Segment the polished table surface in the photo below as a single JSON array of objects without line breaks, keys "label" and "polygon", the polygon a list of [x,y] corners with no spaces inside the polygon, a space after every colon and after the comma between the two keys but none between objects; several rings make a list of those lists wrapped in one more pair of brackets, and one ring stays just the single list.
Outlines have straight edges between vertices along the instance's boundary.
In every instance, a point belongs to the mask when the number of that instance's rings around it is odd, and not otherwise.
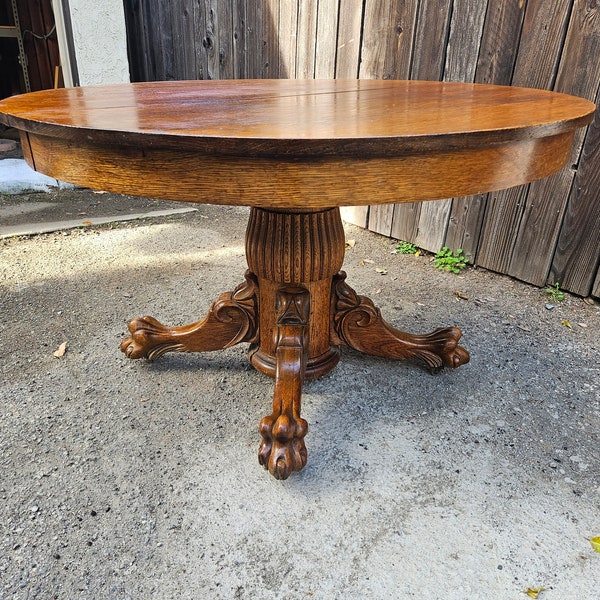
[{"label": "polished table surface", "polygon": [[587,100],[559,93],[522,88],[445,82],[357,80],[232,80],[143,83],[50,90],[13,97],[0,102],[0,121],[19,129],[26,159],[34,169],[61,180],[101,190],[173,200],[252,206],[246,236],[247,270],[244,283],[217,298],[204,319],[189,325],[168,328],[149,316],[132,320],[121,348],[129,357],[154,359],[169,351],[210,351],[249,341],[251,362],[258,370],[275,378],[273,413],[261,420],[259,461],[281,480],[305,466],[307,455],[304,438],[309,425],[300,416],[302,380],[329,372],[338,362],[341,346],[394,359],[418,359],[434,370],[462,365],[470,359],[467,351],[457,344],[462,332],[454,326],[414,336],[388,325],[372,302],[347,285],[343,271],[344,237],[338,206],[431,200],[502,189],[544,177],[560,169],[568,160],[576,131],[591,121],[595,107]]}]

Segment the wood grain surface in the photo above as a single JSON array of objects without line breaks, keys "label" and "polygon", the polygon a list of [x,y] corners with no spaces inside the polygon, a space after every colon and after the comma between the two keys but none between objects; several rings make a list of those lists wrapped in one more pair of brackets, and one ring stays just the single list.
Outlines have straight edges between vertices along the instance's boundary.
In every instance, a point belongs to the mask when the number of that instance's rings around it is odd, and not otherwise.
[{"label": "wood grain surface", "polygon": [[544,177],[560,168],[568,158],[575,130],[592,120],[593,103],[568,95],[531,89],[446,82],[355,80],[232,80],[147,83],[50,90],[0,101],[0,120],[23,131],[27,157],[34,169],[62,180],[105,190],[177,200],[285,208],[317,208],[364,203],[364,194],[373,193],[373,204],[449,197],[505,188]]}]

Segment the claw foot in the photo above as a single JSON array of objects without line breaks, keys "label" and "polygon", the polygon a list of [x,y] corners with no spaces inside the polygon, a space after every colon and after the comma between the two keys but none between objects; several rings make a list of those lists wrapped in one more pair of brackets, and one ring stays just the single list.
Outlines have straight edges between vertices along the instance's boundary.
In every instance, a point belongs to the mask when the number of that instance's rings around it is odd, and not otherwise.
[{"label": "claw foot", "polygon": [[436,329],[432,333],[420,336],[417,336],[422,347],[417,351],[415,351],[415,356],[426,362],[435,373],[444,367],[457,368],[470,360],[469,352],[464,348],[458,345],[458,342],[462,336],[462,332],[456,327],[450,327]]},{"label": "claw foot", "polygon": [[147,316],[139,318],[136,318],[129,322],[128,327],[130,335],[122,341],[120,347],[127,357],[132,359],[145,358],[149,360],[153,360],[170,351],[181,351],[183,345],[172,340],[170,329],[152,317]]},{"label": "claw foot", "polygon": [[259,431],[263,439],[260,445],[258,456],[259,464],[263,465],[277,480],[286,480],[292,472],[301,470],[307,462],[307,450],[303,439],[308,430],[308,423],[305,419],[291,417],[286,414],[268,416],[262,419],[259,426]]}]

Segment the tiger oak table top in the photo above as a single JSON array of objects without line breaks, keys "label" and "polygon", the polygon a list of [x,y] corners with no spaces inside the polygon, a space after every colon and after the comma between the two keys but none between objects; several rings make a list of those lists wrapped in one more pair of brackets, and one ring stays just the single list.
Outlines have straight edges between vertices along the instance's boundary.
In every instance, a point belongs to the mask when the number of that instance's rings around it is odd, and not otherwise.
[{"label": "tiger oak table top", "polygon": [[284,208],[311,208],[435,199],[501,189],[543,177],[560,168],[567,160],[575,130],[591,120],[595,106],[587,100],[567,95],[524,88],[446,82],[358,80],[228,80],[143,83],[48,90],[0,101],[0,120],[22,131],[26,158],[34,168],[59,179],[112,192],[152,196],[163,199]]}]

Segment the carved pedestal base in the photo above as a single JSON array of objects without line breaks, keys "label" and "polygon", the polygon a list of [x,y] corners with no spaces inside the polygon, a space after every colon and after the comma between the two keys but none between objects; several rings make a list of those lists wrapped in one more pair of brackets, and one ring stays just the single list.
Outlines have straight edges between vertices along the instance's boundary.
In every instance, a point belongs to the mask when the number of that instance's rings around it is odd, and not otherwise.
[{"label": "carved pedestal base", "polygon": [[167,352],[198,352],[222,349],[241,342],[250,342],[249,359],[257,369],[275,378],[272,414],[262,419],[259,428],[262,439],[259,450],[259,462],[278,479],[286,479],[292,472],[301,470],[308,460],[304,439],[309,425],[300,416],[302,381],[307,378],[320,376],[334,368],[339,359],[339,346],[347,346],[364,353],[399,360],[414,359],[424,362],[434,373],[445,367],[455,368],[469,361],[469,353],[458,344],[462,332],[456,327],[437,329],[427,335],[413,335],[398,330],[386,323],[371,300],[358,294],[345,283],[346,275],[340,271],[344,252],[344,234],[338,209],[298,213],[270,211],[254,208],[251,212],[246,239],[246,253],[250,269],[246,274],[246,281],[231,292],[223,294],[213,303],[205,319],[187,326],[166,327],[151,317],[138,318],[129,323],[130,335],[121,343],[121,350],[130,358],[156,359]]}]

